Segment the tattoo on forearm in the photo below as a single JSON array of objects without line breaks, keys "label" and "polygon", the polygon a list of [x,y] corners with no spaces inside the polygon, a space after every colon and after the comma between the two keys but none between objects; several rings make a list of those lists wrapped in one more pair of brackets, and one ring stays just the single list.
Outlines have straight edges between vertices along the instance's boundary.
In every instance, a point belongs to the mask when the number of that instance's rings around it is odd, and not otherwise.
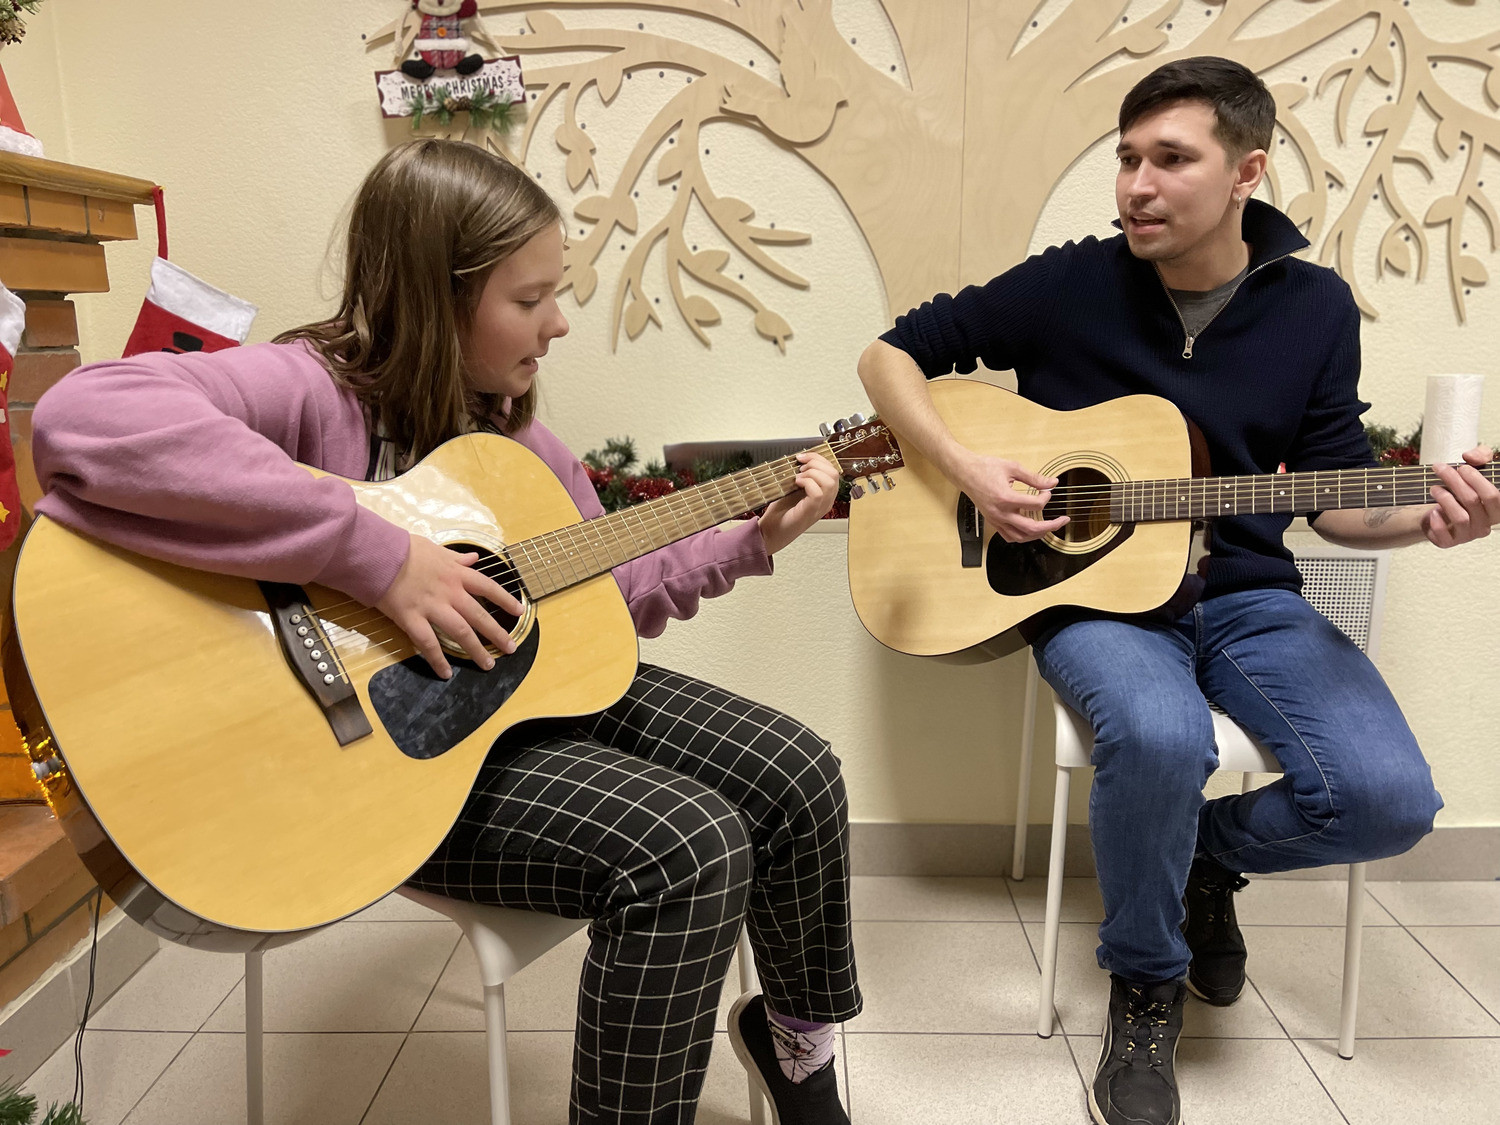
[{"label": "tattoo on forearm", "polygon": [[1396,514],[1396,508],[1380,508],[1376,509],[1365,509],[1364,521],[1367,527],[1374,528],[1380,527]]}]

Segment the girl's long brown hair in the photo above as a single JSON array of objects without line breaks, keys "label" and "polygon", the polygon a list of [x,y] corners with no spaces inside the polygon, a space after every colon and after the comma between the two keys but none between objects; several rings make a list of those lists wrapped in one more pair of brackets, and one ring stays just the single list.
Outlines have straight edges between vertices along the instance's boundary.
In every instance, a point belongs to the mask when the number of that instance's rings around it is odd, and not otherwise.
[{"label": "girl's long brown hair", "polygon": [[[322,359],[336,382],[353,390],[365,407],[371,425],[411,458],[420,458],[495,409],[494,398],[474,392],[466,379],[461,346],[491,269],[537,234],[562,221],[559,209],[529,175],[506,160],[466,143],[424,138],[392,148],[370,171],[357,193],[350,218],[343,295],[337,311],[328,319],[282,332],[276,342],[305,340]],[[523,397],[512,402],[503,429],[511,434],[525,426],[535,413],[535,384]]]}]

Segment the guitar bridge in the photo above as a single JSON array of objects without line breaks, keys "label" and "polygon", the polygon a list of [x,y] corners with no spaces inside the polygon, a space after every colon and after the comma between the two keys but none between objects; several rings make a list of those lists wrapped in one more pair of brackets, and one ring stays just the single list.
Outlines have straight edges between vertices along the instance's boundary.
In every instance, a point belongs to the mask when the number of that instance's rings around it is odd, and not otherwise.
[{"label": "guitar bridge", "polygon": [[266,599],[277,639],[292,671],[318,704],[340,745],[344,746],[372,733],[372,728],[362,709],[357,694],[304,590],[298,585],[262,581],[257,583]]},{"label": "guitar bridge", "polygon": [[983,555],[984,520],[975,503],[966,493],[960,492],[957,507],[957,527],[960,546],[961,568],[975,568],[982,565]]}]

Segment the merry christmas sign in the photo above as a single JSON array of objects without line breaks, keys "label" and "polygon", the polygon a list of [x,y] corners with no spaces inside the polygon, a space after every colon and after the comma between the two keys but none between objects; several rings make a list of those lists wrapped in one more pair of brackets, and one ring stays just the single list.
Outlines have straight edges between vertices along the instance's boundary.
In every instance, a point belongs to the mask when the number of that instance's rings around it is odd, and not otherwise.
[{"label": "merry christmas sign", "polygon": [[465,101],[485,94],[518,106],[524,102],[525,94],[519,55],[484,60],[482,67],[470,74],[446,73],[439,71],[428,79],[417,79],[401,69],[377,72],[375,77],[383,116],[387,118],[410,117],[415,111],[415,100],[420,98],[430,103],[440,96]]}]

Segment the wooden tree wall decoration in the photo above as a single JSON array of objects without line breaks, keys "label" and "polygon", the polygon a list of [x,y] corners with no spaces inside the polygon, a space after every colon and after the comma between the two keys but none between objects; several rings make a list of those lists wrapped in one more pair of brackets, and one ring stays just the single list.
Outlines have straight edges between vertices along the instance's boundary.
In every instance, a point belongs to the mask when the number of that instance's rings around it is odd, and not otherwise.
[{"label": "wooden tree wall decoration", "polygon": [[[979,257],[1002,267],[1021,259],[1048,187],[1038,200],[1037,183],[1053,185],[1081,153],[1114,130],[1119,101],[1136,81],[1166,61],[1198,55],[1230,56],[1262,74],[1339,35],[1369,27],[1362,46],[1311,83],[1276,84],[1279,129],[1289,144],[1274,146],[1269,186],[1275,202],[1306,228],[1318,261],[1336,268],[1353,289],[1362,313],[1373,318],[1377,310],[1355,278],[1356,235],[1378,197],[1392,219],[1375,242],[1377,270],[1411,271],[1408,239],[1416,246],[1416,277],[1424,278],[1431,253],[1425,228],[1446,227],[1448,275],[1457,318],[1464,321],[1466,291],[1488,281],[1482,262],[1463,253],[1464,229],[1477,218],[1483,221],[1494,251],[1499,223],[1483,185],[1483,154],[1500,155],[1500,29],[1461,43],[1434,40],[1423,32],[1402,0],[1165,0],[1142,18],[1126,17],[1133,5],[1119,0],[1071,0],[1041,31],[1027,34],[1037,10],[1054,5],[989,1],[971,6],[972,18],[994,49],[1004,43],[1004,64],[979,78],[995,92],[989,104],[1004,102],[1004,90],[1029,89],[1023,140],[1010,148],[1031,158],[1006,164],[972,148],[966,160],[964,231]],[[1434,121],[1436,150],[1444,161],[1461,157],[1465,168],[1457,188],[1433,203],[1420,220],[1400,201],[1393,168],[1407,162],[1432,178],[1420,106]],[[1333,165],[1334,154],[1321,152],[1299,115],[1326,111],[1322,96],[1335,94],[1334,127],[1341,146],[1356,131],[1373,142],[1358,177],[1347,177]],[[1469,65],[1483,74],[1485,107],[1464,104],[1444,87],[1433,70],[1442,62]],[[1304,163],[1312,188],[1289,199],[1280,186],[1288,169],[1273,159],[1285,149]],[[1357,93],[1374,85],[1388,94],[1362,123],[1349,120]],[[1253,19],[1306,8],[1306,15],[1272,33],[1255,33]],[[1354,182],[1336,216],[1330,186],[1346,187]],[[973,269],[966,245],[965,281],[988,275]],[[996,231],[995,213],[1022,220]],[[1474,0],[1428,0],[1467,8]],[[1122,58],[1129,62],[1101,70],[1101,64]]]},{"label": "wooden tree wall decoration", "polygon": [[[1425,228],[1445,228],[1448,279],[1458,320],[1466,320],[1466,291],[1488,282],[1487,270],[1478,259],[1463,252],[1465,222],[1477,213],[1487,228],[1491,250],[1496,249],[1500,219],[1482,184],[1482,162],[1487,151],[1500,157],[1500,117],[1460,103],[1432,73],[1441,62],[1456,61],[1485,68],[1484,94],[1492,110],[1500,107],[1500,29],[1465,43],[1437,42],[1422,34],[1404,4],[1365,5],[1375,17],[1374,31],[1365,49],[1352,59],[1328,67],[1317,83],[1318,95],[1339,84],[1334,126],[1341,143],[1349,138],[1351,104],[1362,83],[1370,81],[1390,90],[1384,101],[1365,117],[1361,133],[1375,141],[1373,154],[1348,195],[1348,202],[1331,224],[1328,220],[1330,183],[1345,185],[1341,176],[1324,162],[1292,111],[1307,99],[1307,88],[1291,84],[1277,85],[1278,120],[1309,170],[1312,190],[1287,200],[1274,174],[1271,179],[1272,193],[1299,225],[1306,222],[1322,263],[1334,267],[1351,286],[1361,311],[1373,318],[1377,311],[1359,286],[1354,272],[1356,235],[1372,201],[1384,201],[1391,217],[1377,244],[1377,270],[1411,274],[1413,265],[1409,244],[1416,244],[1415,277],[1424,279],[1431,253]],[[1393,176],[1397,163],[1410,163],[1432,181],[1434,172],[1425,154],[1409,145],[1424,128],[1417,118],[1420,107],[1434,118],[1433,140],[1444,161],[1461,156],[1464,169],[1454,190],[1433,202],[1420,220],[1403,201]]]},{"label": "wooden tree wall decoration", "polygon": [[[644,29],[584,28],[571,15],[602,6],[585,0],[563,0],[542,4],[513,0],[480,0],[480,13],[524,12],[529,33],[498,35],[506,51],[522,56],[527,86],[537,91],[515,155],[524,162],[548,107],[560,99],[564,111],[552,137],[565,152],[568,186],[576,192],[590,179],[598,184],[594,137],[577,126],[577,101],[591,85],[607,107],[615,99],[626,71],[668,68],[695,76],[663,106],[636,141],[616,181],[574,204],[574,215],[594,229],[569,243],[566,274],[581,304],[592,298],[598,282],[596,262],[618,228],[635,236],[639,223],[633,193],[652,181],[661,190],[677,189],[666,218],[639,236],[625,263],[614,297],[611,326],[616,342],[621,326],[632,340],[650,323],[662,324],[643,272],[654,247],[664,239],[668,284],[679,315],[701,342],[710,343],[705,328],[721,319],[716,304],[683,288],[684,275],[752,310],[754,329],[784,352],[792,328],[754,289],[727,274],[728,249],[692,250],[682,229],[695,200],[728,246],[778,282],[800,288],[808,284],[765,248],[809,241],[809,234],[754,223],[753,204],[717,193],[703,167],[698,134],[711,121],[733,121],[752,127],[807,161],[836,187],[875,252],[883,277],[905,276],[913,293],[931,281],[947,283],[952,271],[902,264],[924,258],[920,237],[913,238],[911,209],[921,183],[924,152],[944,166],[949,184],[946,210],[934,217],[956,233],[942,237],[956,243],[958,184],[961,155],[960,116],[923,123],[962,102],[961,78],[950,53],[961,49],[962,5],[940,0],[887,0],[885,6],[903,43],[927,38],[922,26],[950,28],[943,57],[936,37],[922,61],[946,75],[931,84],[945,95],[940,107],[865,62],[835,26],[831,0],[645,0],[611,7],[693,16],[729,27],[774,56],[780,77],[767,76],[710,49]],[[539,65],[549,54],[594,52],[589,60]],[[931,22],[924,8],[946,8],[943,18]],[[557,11],[570,12],[570,27],[557,17]]]},{"label": "wooden tree wall decoration", "polygon": [[[684,289],[685,277],[749,308],[759,333],[784,351],[792,328],[753,287],[726,274],[731,247],[777,283],[807,285],[766,248],[806,241],[809,234],[754,224],[754,205],[716,193],[701,160],[700,131],[711,122],[732,121],[754,129],[806,162],[839,192],[874,254],[892,314],[902,312],[935,292],[986,279],[1022,259],[1047,198],[1079,155],[1114,130],[1119,99],[1140,78],[1165,61],[1203,54],[1225,55],[1263,73],[1338,35],[1370,29],[1362,47],[1312,82],[1275,85],[1284,147],[1268,183],[1275,202],[1306,227],[1318,259],[1343,274],[1366,316],[1377,311],[1354,277],[1358,234],[1378,196],[1389,220],[1375,244],[1376,268],[1424,277],[1435,254],[1428,234],[1441,228],[1450,287],[1460,322],[1468,291],[1488,281],[1483,263],[1463,250],[1466,234],[1482,221],[1493,251],[1500,229],[1480,170],[1486,153],[1500,157],[1500,31],[1458,43],[1427,37],[1401,0],[1171,0],[1149,8],[1121,0],[881,0],[905,64],[905,80],[868,63],[835,26],[831,0],[645,0],[607,5],[593,0],[479,0],[482,15],[525,13],[526,34],[494,34],[506,52],[522,56],[527,84],[535,95],[513,157],[524,164],[544,119],[564,153],[569,189],[600,188],[572,205],[588,233],[569,242],[566,278],[581,305],[595,296],[599,257],[618,229],[635,238],[616,285],[611,312],[612,338],[637,338],[649,323],[663,326],[644,270],[663,243],[667,283],[680,318],[703,344],[722,313],[713,301]],[[607,127],[586,133],[578,124],[578,99],[592,86],[608,110],[628,72],[664,67],[689,77],[639,134],[613,183],[600,184],[595,145],[616,143]],[[702,45],[651,30],[585,26],[600,8],[691,17],[729,27],[770,53],[780,73],[769,76]],[[1440,159],[1462,161],[1460,182],[1418,217],[1402,200],[1394,170],[1404,164],[1434,175],[1422,134],[1430,128]],[[1373,142],[1357,177],[1339,171],[1300,116],[1330,111],[1342,145],[1353,135]],[[1438,80],[1437,63],[1460,63],[1482,71],[1485,106],[1466,105]],[[666,218],[641,232],[634,193],[677,187]],[[694,252],[683,229],[695,201],[724,242]],[[1362,122],[1350,121],[1357,95],[1376,87],[1389,94]],[[1311,187],[1288,198],[1288,152],[1300,160]],[[1297,18],[1260,34],[1251,21],[1292,9]],[[1348,189],[1339,202],[1329,188]]]}]

